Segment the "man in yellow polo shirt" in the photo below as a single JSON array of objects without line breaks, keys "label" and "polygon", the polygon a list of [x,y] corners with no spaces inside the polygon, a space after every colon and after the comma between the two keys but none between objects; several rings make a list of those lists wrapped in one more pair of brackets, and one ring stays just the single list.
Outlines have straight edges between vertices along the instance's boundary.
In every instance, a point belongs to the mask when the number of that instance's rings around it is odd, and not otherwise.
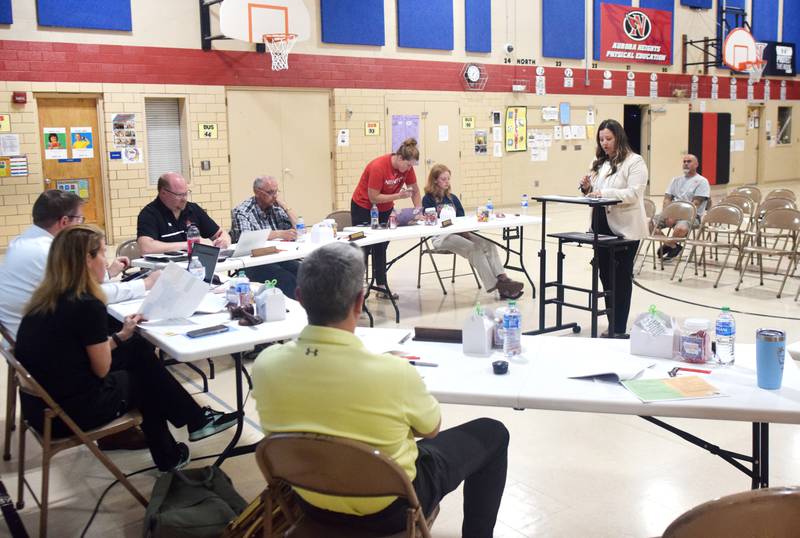
[{"label": "man in yellow polo shirt", "polygon": [[[253,369],[254,393],[261,424],[266,434],[277,432],[310,432],[354,439],[368,444],[393,458],[411,478],[421,504],[427,515],[450,492],[464,482],[464,518],[462,532],[463,537],[491,538],[506,479],[508,432],[502,423],[488,418],[479,419],[439,433],[441,421],[439,403],[428,392],[415,367],[402,358],[370,353],[354,333],[363,305],[364,260],[361,251],[351,244],[333,243],[312,252],[300,266],[296,296],[307,311],[309,323],[295,342],[266,349],[257,358]],[[391,497],[379,498],[348,498],[298,491],[304,508],[309,515],[320,520],[360,526],[367,529],[389,533],[398,532],[406,526],[405,501]]]}]

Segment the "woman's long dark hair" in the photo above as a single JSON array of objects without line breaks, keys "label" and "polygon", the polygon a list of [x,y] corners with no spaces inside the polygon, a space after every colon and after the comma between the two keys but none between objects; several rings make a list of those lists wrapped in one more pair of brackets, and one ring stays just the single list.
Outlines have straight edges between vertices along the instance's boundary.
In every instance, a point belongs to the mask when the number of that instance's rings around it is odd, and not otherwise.
[{"label": "woman's long dark hair", "polygon": [[[622,163],[632,151],[623,127],[618,121],[611,119],[606,119],[601,122],[597,130],[596,139],[596,158],[592,165],[592,172],[596,174],[602,165],[607,161],[610,163],[611,169],[610,175],[616,173],[618,165]],[[610,156],[605,153],[600,143],[600,131],[607,129],[614,135],[616,146],[616,151],[614,155]]]}]

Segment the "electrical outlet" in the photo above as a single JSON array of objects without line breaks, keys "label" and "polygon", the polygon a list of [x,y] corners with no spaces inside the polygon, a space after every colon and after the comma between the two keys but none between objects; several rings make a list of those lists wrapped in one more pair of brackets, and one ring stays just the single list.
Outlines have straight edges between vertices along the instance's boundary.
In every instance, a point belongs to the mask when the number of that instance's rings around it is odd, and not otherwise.
[{"label": "electrical outlet", "polygon": [[201,163],[201,170],[206,171],[210,170],[211,167],[210,162],[209,160],[202,160]]},{"label": "electrical outlet", "polygon": [[538,180],[534,180],[533,185],[536,189],[537,188],[540,186],[540,181]]}]

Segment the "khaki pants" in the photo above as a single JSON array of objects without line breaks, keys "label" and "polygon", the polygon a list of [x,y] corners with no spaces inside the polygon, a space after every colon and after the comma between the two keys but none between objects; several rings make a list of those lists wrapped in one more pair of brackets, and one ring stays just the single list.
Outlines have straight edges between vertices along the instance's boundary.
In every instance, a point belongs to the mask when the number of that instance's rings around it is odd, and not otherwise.
[{"label": "khaki pants", "polygon": [[497,276],[506,272],[498,254],[496,245],[489,241],[473,233],[468,232],[461,234],[452,234],[434,237],[432,241],[434,248],[449,250],[467,259],[476,270],[485,290],[490,293],[496,288]]}]

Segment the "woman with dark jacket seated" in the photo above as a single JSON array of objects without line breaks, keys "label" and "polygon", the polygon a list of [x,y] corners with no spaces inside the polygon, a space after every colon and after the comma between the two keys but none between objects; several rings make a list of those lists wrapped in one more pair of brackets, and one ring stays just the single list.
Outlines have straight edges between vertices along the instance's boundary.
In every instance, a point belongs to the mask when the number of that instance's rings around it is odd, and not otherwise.
[{"label": "woman with dark jacket seated", "polygon": [[[188,446],[175,441],[167,426],[167,420],[176,427],[187,426],[190,441],[196,441],[224,430],[236,423],[236,413],[227,414],[201,407],[166,370],[142,338],[131,338],[142,316],[127,316],[119,332],[109,335],[105,298],[99,284],[104,279],[106,266],[106,247],[103,232],[92,226],[80,225],[61,230],[52,243],[42,284],[33,294],[18,332],[15,354],[29,372],[83,430],[96,428],[133,409],[138,409],[143,416],[142,429],[154,461],[160,470],[165,471],[182,467],[190,460]],[[21,399],[23,416],[40,432],[43,424],[43,401],[23,394]],[[61,421],[55,421],[53,434],[57,437],[72,434]]]}]

